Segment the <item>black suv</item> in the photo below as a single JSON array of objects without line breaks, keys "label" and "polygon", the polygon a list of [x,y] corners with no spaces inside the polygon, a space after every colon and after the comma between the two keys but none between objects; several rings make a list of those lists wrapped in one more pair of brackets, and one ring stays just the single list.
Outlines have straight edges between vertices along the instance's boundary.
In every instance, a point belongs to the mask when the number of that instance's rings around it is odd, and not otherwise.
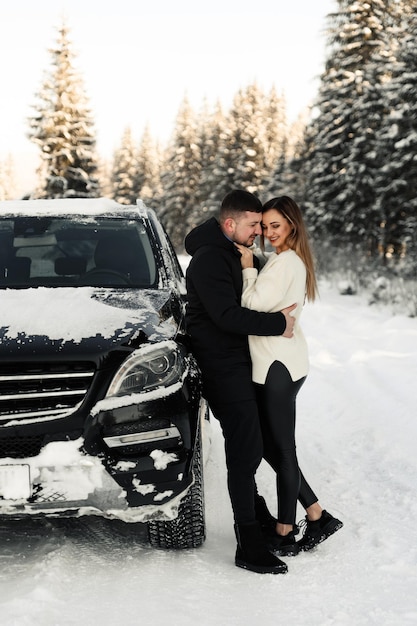
[{"label": "black suv", "polygon": [[202,545],[205,535],[202,465],[202,431],[208,411],[202,396],[199,371],[188,346],[183,324],[185,295],[183,273],[167,236],[154,213],[139,200],[136,206],[125,206],[104,198],[12,201],[0,202],[0,516],[63,516],[90,514],[131,522],[147,522],[150,544],[173,549]]}]

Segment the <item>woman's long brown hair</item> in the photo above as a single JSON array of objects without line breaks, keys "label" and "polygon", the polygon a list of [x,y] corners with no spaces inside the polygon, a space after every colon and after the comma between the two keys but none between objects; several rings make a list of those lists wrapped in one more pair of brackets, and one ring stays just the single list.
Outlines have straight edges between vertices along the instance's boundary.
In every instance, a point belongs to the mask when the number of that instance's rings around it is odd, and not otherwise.
[{"label": "woman's long brown hair", "polygon": [[292,227],[292,232],[287,239],[287,244],[292,248],[305,264],[307,276],[306,283],[306,296],[308,300],[312,302],[316,299],[318,292],[314,260],[308,236],[300,208],[296,202],[288,196],[280,196],[267,201],[263,206],[262,213],[266,213],[268,210],[275,209],[287,220]]}]

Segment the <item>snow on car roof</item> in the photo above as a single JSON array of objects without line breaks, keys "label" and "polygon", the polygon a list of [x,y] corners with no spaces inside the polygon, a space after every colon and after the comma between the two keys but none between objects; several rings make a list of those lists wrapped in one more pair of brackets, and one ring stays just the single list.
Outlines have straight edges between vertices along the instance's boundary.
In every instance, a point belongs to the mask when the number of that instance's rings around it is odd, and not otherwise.
[{"label": "snow on car roof", "polygon": [[136,216],[146,213],[147,208],[142,200],[137,200],[136,206],[129,206],[120,204],[110,199],[104,198],[46,199],[24,200],[14,200],[0,201],[0,216],[45,216],[71,216],[75,215],[90,216]]}]

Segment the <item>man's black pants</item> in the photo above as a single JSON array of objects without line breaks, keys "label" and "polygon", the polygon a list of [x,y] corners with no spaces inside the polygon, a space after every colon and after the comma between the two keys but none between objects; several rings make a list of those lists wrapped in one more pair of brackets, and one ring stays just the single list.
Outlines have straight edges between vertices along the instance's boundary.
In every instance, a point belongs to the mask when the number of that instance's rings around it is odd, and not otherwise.
[{"label": "man's black pants", "polygon": [[255,508],[254,499],[256,490],[255,481],[255,473],[262,459],[263,449],[263,444],[257,405],[255,398],[231,402],[221,402],[207,398],[213,414],[220,422],[225,442],[226,463],[228,474],[227,481],[235,522],[240,525],[255,522]]}]

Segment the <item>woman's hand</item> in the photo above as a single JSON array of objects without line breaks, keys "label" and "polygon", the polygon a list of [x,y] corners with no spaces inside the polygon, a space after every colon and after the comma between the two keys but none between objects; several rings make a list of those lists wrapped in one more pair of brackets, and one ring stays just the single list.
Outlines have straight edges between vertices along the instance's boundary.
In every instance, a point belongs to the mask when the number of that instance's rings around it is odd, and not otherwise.
[{"label": "woman's hand", "polygon": [[235,245],[241,254],[241,263],[242,269],[250,268],[254,267],[253,262],[253,252],[248,248],[247,247],[240,244],[235,243]]}]

